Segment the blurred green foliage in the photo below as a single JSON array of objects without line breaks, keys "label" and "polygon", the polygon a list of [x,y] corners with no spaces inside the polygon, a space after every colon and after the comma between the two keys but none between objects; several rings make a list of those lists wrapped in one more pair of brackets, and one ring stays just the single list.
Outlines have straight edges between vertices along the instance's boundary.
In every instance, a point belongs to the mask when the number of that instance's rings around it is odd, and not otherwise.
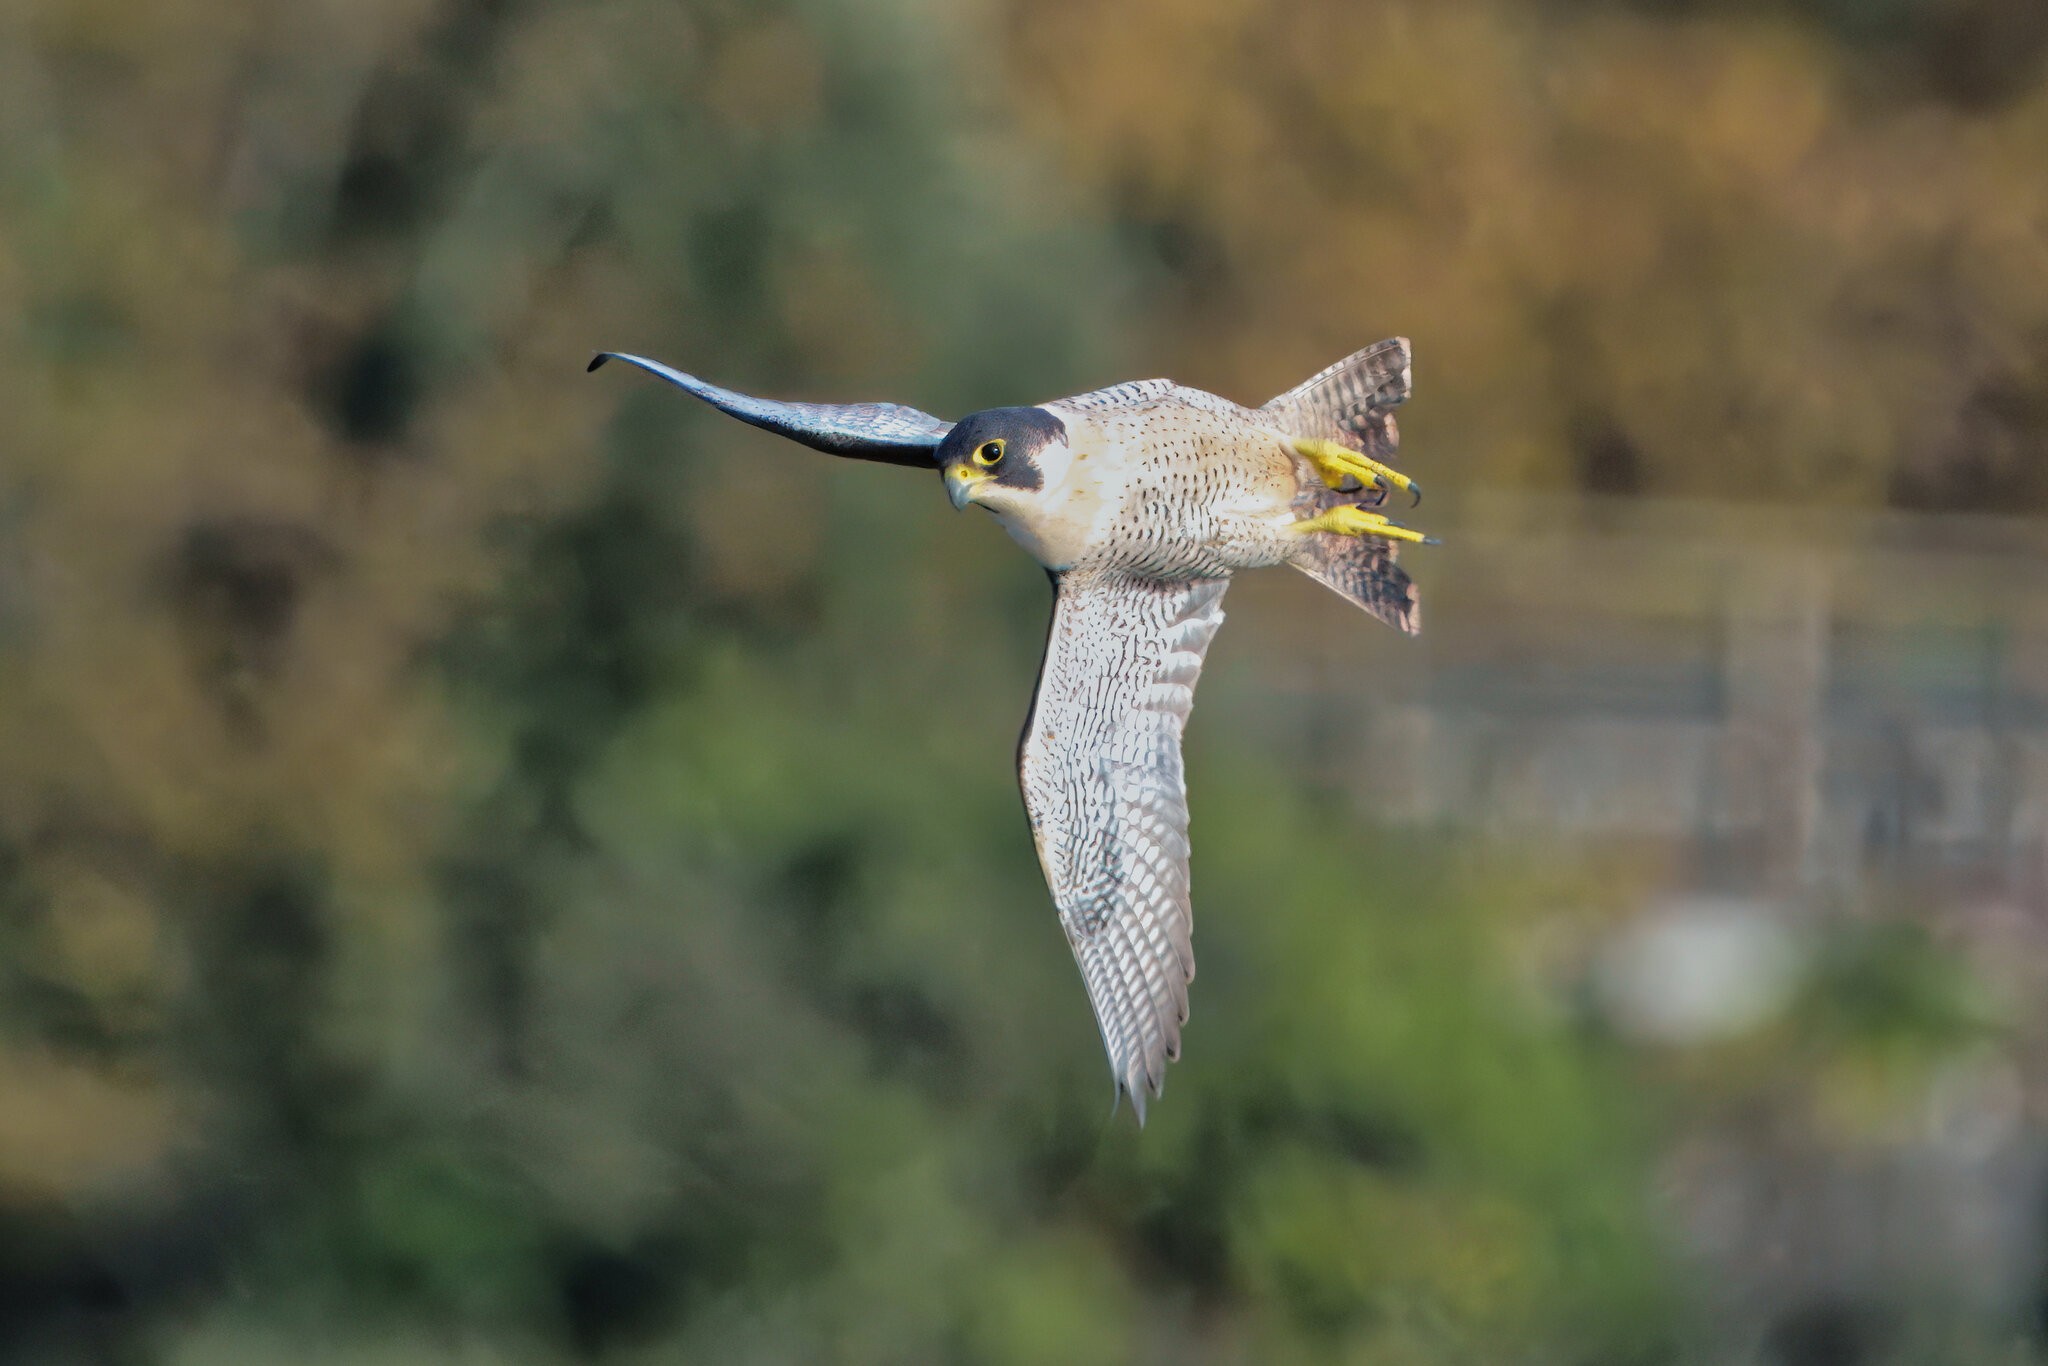
[{"label": "blurred green foliage", "polygon": [[[1267,754],[1196,724],[1191,746],[1203,967],[1188,1055],[1144,1134],[1116,1117],[1084,998],[1041,887],[1008,768],[1047,610],[1042,576],[987,526],[945,516],[933,480],[812,458],[582,360],[598,345],[652,351],[746,389],[908,401],[948,414],[1162,371],[1251,400],[1386,332],[1424,339],[1413,449],[1439,482],[2042,510],[2048,123],[2036,10],[2020,4],[1187,3],[370,0],[347,6],[29,0],[0,15],[0,1302],[0,1358],[42,1361],[1262,1361],[1651,1363],[1720,1343],[1650,1193],[1680,1121],[1882,1055],[1935,1070],[2003,1028],[1950,948],[1878,930],[1823,959],[1770,1038],[1657,1055],[1621,1039],[1581,998],[1584,946],[1656,881],[1654,869],[1361,829]],[[1904,1093],[1882,1087],[1828,1113],[1842,1143],[1879,1142]],[[1779,1359],[1830,1362],[1825,1317]]]}]

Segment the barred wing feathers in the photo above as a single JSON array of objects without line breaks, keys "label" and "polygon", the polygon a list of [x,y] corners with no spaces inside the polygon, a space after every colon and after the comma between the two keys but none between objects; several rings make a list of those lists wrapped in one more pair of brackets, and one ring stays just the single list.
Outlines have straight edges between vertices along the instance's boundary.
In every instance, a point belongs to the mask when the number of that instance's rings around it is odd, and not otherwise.
[{"label": "barred wing feathers", "polygon": [[1159,582],[1108,571],[1073,571],[1061,579],[1036,699],[1019,751],[1021,785],[1045,877],[1086,985],[1117,1085],[1131,1096],[1142,1124],[1147,1096],[1160,1094],[1167,1062],[1177,1058],[1194,967],[1189,896],[1187,812],[1180,741],[1206,650],[1222,620],[1221,603],[1228,581]]}]

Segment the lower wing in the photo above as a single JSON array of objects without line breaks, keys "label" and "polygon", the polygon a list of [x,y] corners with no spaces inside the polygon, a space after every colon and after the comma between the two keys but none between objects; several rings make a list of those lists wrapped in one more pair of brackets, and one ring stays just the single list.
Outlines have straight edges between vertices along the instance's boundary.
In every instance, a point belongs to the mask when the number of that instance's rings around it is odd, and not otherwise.
[{"label": "lower wing", "polygon": [[1062,575],[1033,711],[1020,746],[1020,780],[1045,876],[1086,985],[1118,1087],[1131,1096],[1142,1124],[1147,1094],[1159,1095],[1167,1062],[1177,1058],[1194,967],[1189,896],[1187,818],[1181,737],[1207,647],[1220,625],[1227,578],[1167,583],[1098,570]]}]

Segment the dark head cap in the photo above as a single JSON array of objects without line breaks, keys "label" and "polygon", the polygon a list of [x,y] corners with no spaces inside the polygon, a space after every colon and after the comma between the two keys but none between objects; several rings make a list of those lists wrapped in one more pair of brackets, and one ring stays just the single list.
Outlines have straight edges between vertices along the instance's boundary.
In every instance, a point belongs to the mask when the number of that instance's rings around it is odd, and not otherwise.
[{"label": "dark head cap", "polygon": [[1043,487],[1043,473],[1035,458],[1045,447],[1066,442],[1068,430],[1058,417],[1041,407],[1006,407],[978,411],[958,420],[942,441],[935,456],[942,471],[961,466],[997,484],[1015,488],[1035,490]]}]

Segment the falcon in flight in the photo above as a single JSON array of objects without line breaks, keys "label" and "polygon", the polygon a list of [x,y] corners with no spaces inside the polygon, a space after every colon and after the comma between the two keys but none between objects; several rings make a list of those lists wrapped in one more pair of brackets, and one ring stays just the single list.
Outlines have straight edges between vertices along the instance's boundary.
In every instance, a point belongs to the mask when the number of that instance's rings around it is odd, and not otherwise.
[{"label": "falcon in flight", "polygon": [[1396,489],[1419,501],[1419,487],[1387,463],[1399,439],[1392,411],[1410,392],[1410,345],[1397,337],[1352,354],[1255,410],[1165,379],[1132,382],[1032,406],[986,409],[952,423],[904,405],[788,403],[745,396],[636,355],[598,354],[591,370],[614,358],[652,373],[739,419],[832,455],[938,470],[955,509],[985,507],[1049,574],[1057,591],[1044,660],[1017,754],[1021,786],[1044,876],[1086,985],[1118,1089],[1130,1095],[1140,1121],[1179,1050],[1193,969],[1182,733],[1206,650],[1223,618],[1222,600],[1234,572],[1290,564],[1404,633],[1418,629],[1416,590],[1394,560],[1397,542],[1428,539],[1378,510]]}]

